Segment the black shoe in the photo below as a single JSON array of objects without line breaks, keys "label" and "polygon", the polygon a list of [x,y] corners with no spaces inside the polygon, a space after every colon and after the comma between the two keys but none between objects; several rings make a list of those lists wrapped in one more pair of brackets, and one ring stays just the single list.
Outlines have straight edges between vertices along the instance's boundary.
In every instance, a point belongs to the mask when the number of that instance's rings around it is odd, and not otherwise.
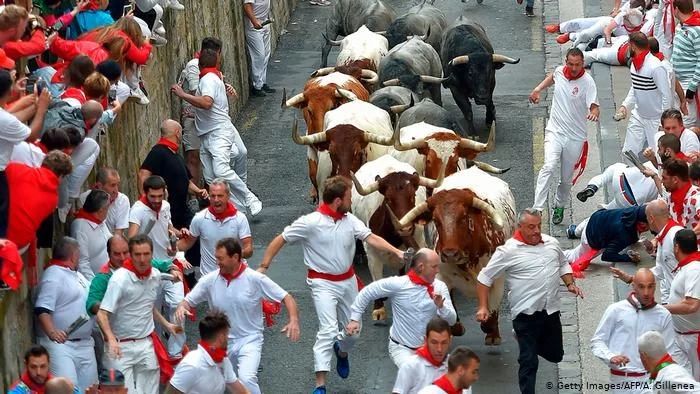
[{"label": "black shoe", "polygon": [[535,16],[534,12],[533,7],[526,7],[525,11],[525,15],[529,17],[535,17]]},{"label": "black shoe", "polygon": [[276,91],[276,89],[270,87],[266,84],[264,84],[261,89],[265,92],[268,93],[275,93]]},{"label": "black shoe", "polygon": [[577,193],[576,197],[582,202],[586,202],[588,198],[592,197],[596,192],[598,188],[592,185],[588,185],[588,186],[578,193]]},{"label": "black shoe", "polygon": [[264,97],[266,96],[265,92],[261,89],[255,89],[253,88],[251,92],[251,96],[256,97]]}]

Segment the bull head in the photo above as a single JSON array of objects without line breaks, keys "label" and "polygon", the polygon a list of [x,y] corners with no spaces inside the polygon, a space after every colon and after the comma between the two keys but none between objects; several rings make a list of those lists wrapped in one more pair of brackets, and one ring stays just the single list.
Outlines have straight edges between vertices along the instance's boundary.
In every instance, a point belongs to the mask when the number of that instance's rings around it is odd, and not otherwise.
[{"label": "bull head", "polygon": [[[325,142],[328,140],[327,131],[324,131],[310,135],[302,136],[298,135],[298,123],[297,119],[294,119],[292,130],[292,138],[294,142],[300,145],[312,145]],[[367,143],[372,143],[389,146],[393,144],[393,138],[365,132],[363,134],[363,141]]]},{"label": "bull head", "polygon": [[[365,83],[373,85],[377,83],[379,79],[377,73],[369,69],[361,69],[360,79]],[[336,71],[337,67],[324,67],[326,68],[321,68],[313,72],[309,77],[318,77],[327,75],[332,73]]]},{"label": "bull head", "polygon": [[[380,183],[383,178],[377,176],[374,182],[367,186],[363,186],[360,181],[356,178],[355,174],[351,172],[351,176],[354,184],[358,193],[363,196],[366,196],[374,192],[379,190]],[[442,183],[444,179],[444,168],[437,179],[431,179],[426,177],[420,176],[417,172],[413,174],[419,177],[419,185],[428,188],[434,188],[439,187]]]},{"label": "bull head", "polygon": [[[486,144],[478,142],[465,138],[459,137],[460,141],[458,147],[468,149],[479,152],[487,152],[493,150],[495,147],[495,122],[493,122],[491,128],[489,138]],[[401,142],[400,137],[400,130],[397,122],[394,132],[393,141],[394,139],[394,148],[399,151],[405,151],[413,149],[427,148],[428,144],[423,138],[406,143]]]}]

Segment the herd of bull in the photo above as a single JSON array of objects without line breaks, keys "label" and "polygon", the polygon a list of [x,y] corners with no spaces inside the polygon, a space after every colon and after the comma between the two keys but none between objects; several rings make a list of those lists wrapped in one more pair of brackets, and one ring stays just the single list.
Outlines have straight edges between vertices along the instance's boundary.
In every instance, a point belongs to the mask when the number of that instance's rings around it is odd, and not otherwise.
[{"label": "herd of bull", "polygon": [[[424,2],[397,18],[394,11],[380,0],[339,0],[327,22],[320,69],[311,74],[301,93],[283,101],[283,106],[300,108],[307,127],[306,135],[299,135],[296,119],[292,128],[292,138],[298,144],[308,146],[309,176],[313,185],[312,198],[316,199],[326,178],[337,175],[353,179],[352,212],[378,234],[398,248],[433,247],[442,258],[441,277],[452,291],[456,289],[469,298],[475,296],[476,277],[495,249],[511,236],[515,226],[515,200],[507,183],[489,173],[501,174],[506,171],[475,160],[478,154],[495,148],[495,108],[493,102],[495,71],[507,64],[517,64],[519,60],[496,54],[484,30],[480,25],[461,17],[449,27],[443,12]],[[487,345],[499,345],[498,312],[504,291],[502,278],[491,287],[490,302],[491,317],[482,327]],[[397,269],[404,265],[396,258],[365,245],[372,280],[381,279],[384,263]],[[470,99],[486,107],[486,124],[490,131],[486,144],[464,137],[475,134]],[[466,121],[466,132],[461,131],[455,118],[442,107],[440,84],[450,89]],[[327,68],[327,58],[333,45],[341,47],[335,66]],[[383,320],[386,314],[382,301],[377,301],[372,315],[375,320]],[[459,322],[452,332],[460,336],[465,330]]]}]

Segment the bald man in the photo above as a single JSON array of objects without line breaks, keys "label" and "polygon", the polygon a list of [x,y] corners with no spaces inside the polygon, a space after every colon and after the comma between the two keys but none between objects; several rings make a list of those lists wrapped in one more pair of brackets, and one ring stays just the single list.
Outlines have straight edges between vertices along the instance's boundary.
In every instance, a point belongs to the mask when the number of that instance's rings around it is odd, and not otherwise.
[{"label": "bald man", "polygon": [[390,298],[394,315],[393,322],[389,332],[388,350],[393,362],[399,368],[415,354],[417,349],[424,344],[425,336],[424,328],[433,317],[438,316],[444,319],[451,325],[455,325],[457,316],[451,301],[448,289],[445,283],[440,280],[436,279],[440,264],[440,258],[434,250],[426,248],[422,248],[413,256],[408,273],[403,276],[395,276],[376,281],[365,287],[360,291],[351,307],[350,321],[345,328],[348,334],[352,335],[360,332],[362,315],[369,303],[380,298]]},{"label": "bald man", "polygon": [[73,383],[69,379],[61,377],[55,377],[48,380],[45,385],[45,394],[73,394],[75,389]]},{"label": "bald man", "polygon": [[656,265],[652,269],[660,287],[661,298],[660,300],[662,304],[667,304],[670,292],[672,280],[675,275],[674,270],[677,267],[678,263],[674,254],[674,238],[677,232],[685,228],[677,223],[671,217],[667,203],[663,200],[657,199],[648,204],[646,208],[646,213],[649,227],[651,231],[657,234],[656,239],[657,246],[656,253]]},{"label": "bald man", "polygon": [[591,349],[594,355],[606,364],[610,369],[610,380],[612,384],[628,388],[613,390],[614,393],[640,394],[645,392],[641,384],[650,379],[642,363],[638,350],[637,338],[645,332],[654,330],[661,333],[664,337],[668,352],[682,365],[686,362],[686,358],[677,345],[671,315],[667,309],[657,304],[654,299],[656,284],[655,277],[651,270],[641,267],[632,278],[632,290],[626,299],[615,303],[609,306],[604,313],[594,335],[591,339]]}]

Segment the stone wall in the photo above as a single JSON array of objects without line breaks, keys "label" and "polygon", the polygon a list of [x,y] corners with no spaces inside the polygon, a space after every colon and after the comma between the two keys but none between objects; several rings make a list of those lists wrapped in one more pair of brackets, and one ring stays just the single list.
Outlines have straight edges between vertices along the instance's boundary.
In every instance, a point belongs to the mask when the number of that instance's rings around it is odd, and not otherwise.
[{"label": "stone wall", "polygon": [[[235,117],[249,96],[248,62],[245,49],[242,1],[224,2],[217,0],[183,0],[186,9],[182,11],[167,10],[164,21],[167,29],[168,46],[154,49],[154,55],[144,73],[144,78],[151,102],[148,106],[141,106],[131,103],[127,104],[115,125],[100,139],[101,153],[97,165],[108,165],[117,168],[122,176],[121,189],[133,200],[137,197],[136,180],[140,163],[158,138],[160,122],[167,118],[179,119],[179,100],[169,93],[170,85],[177,82],[181,70],[198,48],[202,38],[208,36],[220,37],[223,42],[223,72],[227,79],[239,92],[239,101],[231,102],[231,116]],[[30,292],[24,284],[20,293],[6,292],[0,293],[0,385],[0,392],[6,392],[8,386],[20,373],[23,362],[22,357],[33,337]],[[272,0],[272,19],[276,22],[272,25],[273,49],[280,33],[286,26],[297,0]]]}]

